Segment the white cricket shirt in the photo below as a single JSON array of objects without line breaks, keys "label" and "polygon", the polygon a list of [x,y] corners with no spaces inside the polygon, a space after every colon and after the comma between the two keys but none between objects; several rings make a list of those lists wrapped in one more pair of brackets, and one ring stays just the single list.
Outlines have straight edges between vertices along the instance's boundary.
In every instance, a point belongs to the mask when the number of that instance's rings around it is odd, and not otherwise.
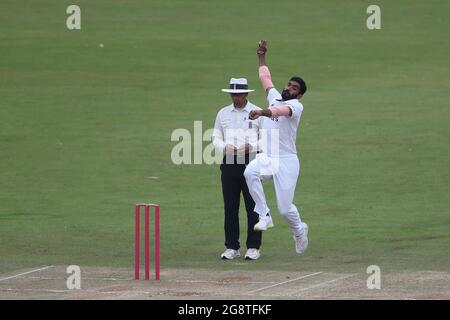
[{"label": "white cricket shirt", "polygon": [[296,143],[297,129],[299,125],[301,116],[303,109],[303,105],[296,99],[294,99],[283,101],[280,93],[275,88],[271,88],[268,93],[267,98],[270,106],[283,105],[289,105],[292,111],[292,115],[272,118],[264,117],[261,126],[260,134],[265,136],[261,139],[263,140],[262,147],[264,152],[272,156],[285,156],[297,154]]}]

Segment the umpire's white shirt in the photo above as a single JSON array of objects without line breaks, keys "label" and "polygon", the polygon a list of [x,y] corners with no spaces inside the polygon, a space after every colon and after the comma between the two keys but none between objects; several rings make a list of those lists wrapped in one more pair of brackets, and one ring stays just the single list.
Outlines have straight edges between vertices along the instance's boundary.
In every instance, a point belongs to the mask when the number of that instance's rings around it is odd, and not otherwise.
[{"label": "umpire's white shirt", "polygon": [[238,148],[247,143],[251,144],[253,152],[257,150],[259,130],[261,126],[261,117],[255,120],[249,120],[249,114],[251,110],[260,110],[262,109],[248,101],[247,102],[246,106],[242,108],[235,108],[233,104],[223,107],[217,114],[214,127],[213,138],[213,143],[216,148],[223,151],[226,145],[230,144]]}]

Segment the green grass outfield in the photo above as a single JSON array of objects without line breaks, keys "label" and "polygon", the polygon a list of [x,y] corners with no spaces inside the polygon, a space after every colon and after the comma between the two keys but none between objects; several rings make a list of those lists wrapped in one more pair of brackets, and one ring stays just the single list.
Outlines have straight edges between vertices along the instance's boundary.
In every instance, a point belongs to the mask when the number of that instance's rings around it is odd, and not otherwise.
[{"label": "green grass outfield", "polygon": [[[450,57],[450,3],[446,1],[375,1],[381,7],[382,29],[371,31],[366,28],[368,1],[169,1],[75,1],[82,9],[81,31],[66,30],[66,8],[72,1],[43,1],[1,0],[0,11],[0,272],[48,264],[133,267],[133,207],[135,202],[150,201],[161,203],[161,225],[162,267],[227,269],[232,270],[272,269],[295,270],[363,270],[372,263],[384,270],[449,270],[450,182]],[[263,37],[269,40],[268,62],[277,87],[282,87],[290,76],[300,73],[310,87],[303,101],[305,108],[297,141],[303,168],[294,199],[310,229],[310,246],[305,256],[296,256],[289,228],[277,212],[272,186],[265,184],[276,227],[263,234],[262,258],[255,262],[222,262],[218,258],[223,249],[223,207],[218,165],[174,165],[171,161],[171,131],[181,127],[193,132],[194,120],[203,120],[203,130],[212,127],[218,109],[231,101],[222,91],[232,76],[247,77],[255,92],[250,95],[251,102],[264,106],[265,98],[257,79],[256,42]]]}]

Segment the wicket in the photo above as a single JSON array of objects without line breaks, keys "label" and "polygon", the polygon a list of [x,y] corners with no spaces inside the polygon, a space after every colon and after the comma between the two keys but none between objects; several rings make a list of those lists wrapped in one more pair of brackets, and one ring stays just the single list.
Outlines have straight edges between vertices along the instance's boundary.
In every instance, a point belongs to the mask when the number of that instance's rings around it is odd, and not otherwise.
[{"label": "wicket", "polygon": [[145,277],[145,280],[150,280],[150,207],[154,208],[154,241],[155,245],[154,248],[155,270],[155,280],[160,280],[160,208],[160,204],[142,203],[135,204],[135,279],[140,280],[140,219],[141,221],[140,212],[140,208],[144,206],[145,210],[144,241]]}]

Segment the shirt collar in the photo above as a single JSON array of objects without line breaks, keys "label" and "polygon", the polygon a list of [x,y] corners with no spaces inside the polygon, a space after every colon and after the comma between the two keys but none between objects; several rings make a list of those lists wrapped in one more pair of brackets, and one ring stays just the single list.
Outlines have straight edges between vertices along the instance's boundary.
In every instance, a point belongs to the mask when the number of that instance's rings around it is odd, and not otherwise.
[{"label": "shirt collar", "polygon": [[231,105],[232,107],[232,111],[236,112],[241,111],[246,111],[248,113],[252,110],[251,108],[251,104],[247,99],[247,103],[244,108],[240,109],[235,108],[233,104]]}]

